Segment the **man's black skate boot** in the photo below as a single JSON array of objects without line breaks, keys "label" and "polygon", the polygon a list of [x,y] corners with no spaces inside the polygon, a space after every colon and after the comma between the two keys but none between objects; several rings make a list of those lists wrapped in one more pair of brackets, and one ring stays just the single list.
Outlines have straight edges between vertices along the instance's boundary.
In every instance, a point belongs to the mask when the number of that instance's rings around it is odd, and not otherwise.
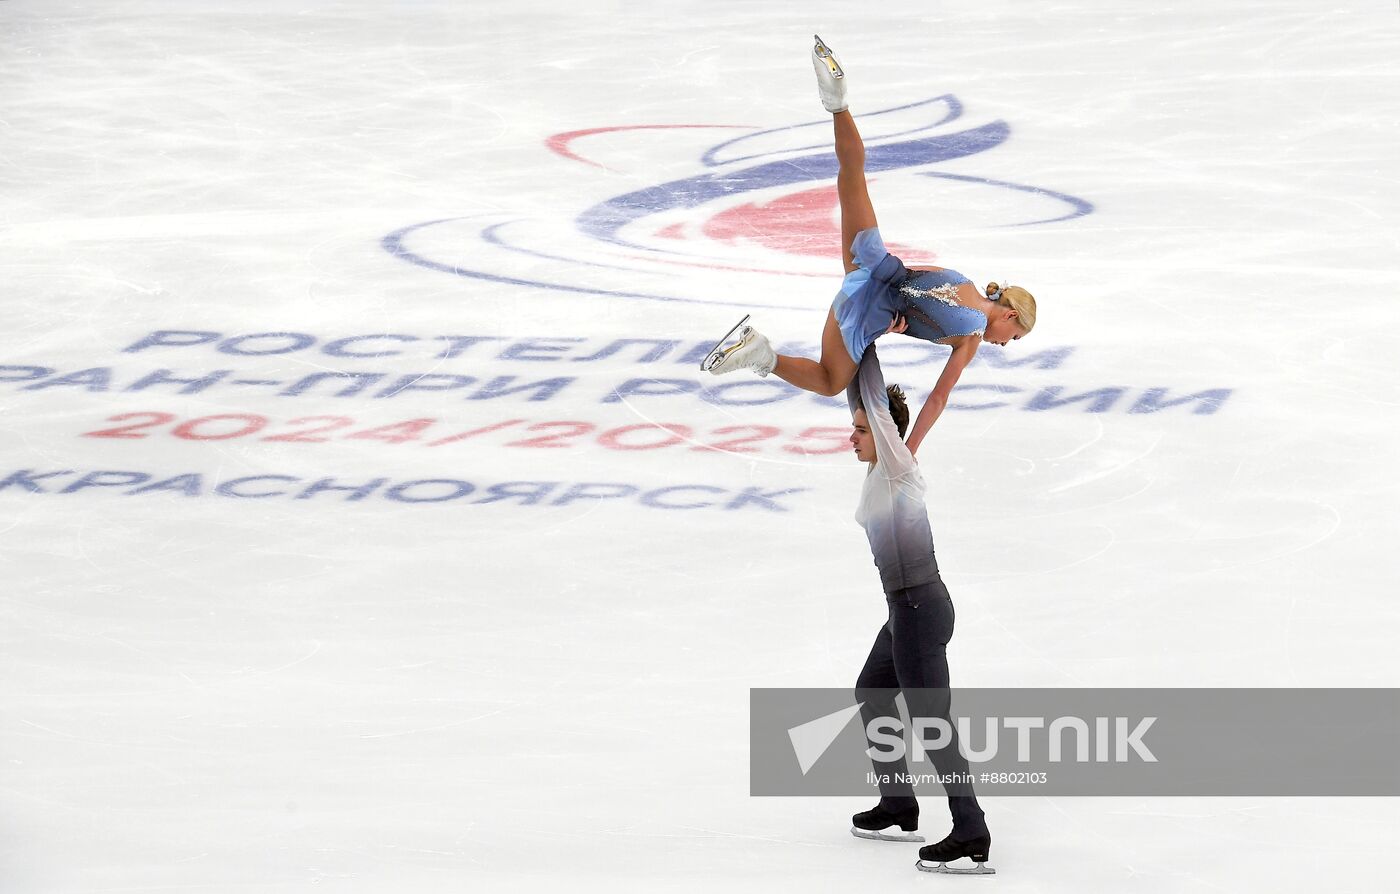
[{"label": "man's black skate boot", "polygon": [[[917,868],[922,871],[950,874],[983,875],[995,874],[995,870],[986,866],[990,851],[991,837],[989,833],[973,839],[961,841],[955,839],[951,834],[940,842],[921,848],[919,852],[920,859],[916,864]],[[975,864],[974,868],[947,867],[946,863],[968,856]]]},{"label": "man's black skate boot", "polygon": [[[917,834],[919,809],[916,804],[912,809],[901,811],[889,811],[880,804],[871,810],[856,814],[852,818],[852,834],[857,837],[878,840],[909,842],[924,842],[923,836]],[[896,825],[902,832],[885,831]]]}]

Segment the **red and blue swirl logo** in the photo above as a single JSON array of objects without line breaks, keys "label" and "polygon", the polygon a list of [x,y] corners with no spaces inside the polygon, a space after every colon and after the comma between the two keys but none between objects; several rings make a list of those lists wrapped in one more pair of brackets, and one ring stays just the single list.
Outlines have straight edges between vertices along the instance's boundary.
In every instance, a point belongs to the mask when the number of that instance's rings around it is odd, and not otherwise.
[{"label": "red and blue swirl logo", "polygon": [[[713,124],[658,124],[596,127],[553,134],[543,143],[552,156],[587,168],[599,178],[575,177],[569,188],[522,204],[549,207],[546,214],[504,214],[494,211],[415,223],[386,235],[381,245],[394,256],[424,268],[486,282],[613,298],[790,309],[811,307],[811,291],[774,288],[774,276],[834,277],[840,252],[835,178],[837,171],[829,120],[769,129]],[[969,125],[962,102],[950,94],[858,116],[867,148],[866,170],[886,237],[927,227],[950,229],[1047,226],[1091,214],[1092,203],[1061,191],[973,174],[966,161],[1007,143],[1012,130],[1004,120]],[[935,256],[886,239],[890,249],[910,263],[935,262]],[[707,146],[718,129],[750,131]],[[678,169],[686,175],[656,183],[656,171]],[[616,194],[618,180],[639,185]],[[885,178],[908,180],[893,191],[889,182]],[[615,194],[590,199],[601,187]],[[901,219],[923,223],[905,228]]]}]

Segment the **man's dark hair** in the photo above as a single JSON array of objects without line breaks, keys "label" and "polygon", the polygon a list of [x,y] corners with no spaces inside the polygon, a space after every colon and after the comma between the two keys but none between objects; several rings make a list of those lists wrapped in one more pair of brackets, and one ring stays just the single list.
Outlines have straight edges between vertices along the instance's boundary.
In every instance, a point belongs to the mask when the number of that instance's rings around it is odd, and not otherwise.
[{"label": "man's dark hair", "polygon": [[905,396],[900,386],[891,384],[887,388],[890,413],[898,429],[900,437],[904,439],[909,420],[909,412]]}]

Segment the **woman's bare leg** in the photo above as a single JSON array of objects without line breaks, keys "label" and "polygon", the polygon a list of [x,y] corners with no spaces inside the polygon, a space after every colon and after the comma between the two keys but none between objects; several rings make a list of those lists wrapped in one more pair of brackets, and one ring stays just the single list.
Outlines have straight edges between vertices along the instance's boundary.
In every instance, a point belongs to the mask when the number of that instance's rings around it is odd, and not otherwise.
[{"label": "woman's bare leg", "polygon": [[[837,183],[842,222],[841,233],[844,271],[849,272],[857,268],[850,249],[857,232],[877,226],[876,216],[869,196],[864,173],[865,147],[850,111],[834,113],[835,149],[839,165]],[[829,312],[822,337],[822,354],[820,362],[802,358],[778,355],[774,373],[784,380],[802,389],[829,396],[837,394],[847,386],[856,372],[857,364],[849,356],[833,313]]]},{"label": "woman's bare leg", "polygon": [[847,387],[857,370],[857,364],[850,358],[833,313],[829,311],[823,334],[821,361],[779,354],[773,372],[785,381],[805,390],[829,396],[837,394]]},{"label": "woman's bare leg", "polygon": [[[876,216],[869,196],[864,172],[865,150],[861,136],[849,111],[834,113],[835,149],[839,165],[837,183],[842,222],[841,233],[844,271],[849,272],[857,268],[850,248],[857,232],[877,226]],[[778,354],[774,373],[784,380],[802,389],[829,396],[837,394],[847,386],[857,370],[857,363],[850,358],[833,313],[829,311],[823,332],[821,361]]]},{"label": "woman's bare leg", "polygon": [[839,165],[837,181],[838,195],[841,212],[841,233],[844,269],[847,273],[857,268],[851,252],[851,245],[857,233],[877,226],[876,216],[869,196],[864,172],[865,146],[852,116],[847,110],[834,114],[835,150]]}]

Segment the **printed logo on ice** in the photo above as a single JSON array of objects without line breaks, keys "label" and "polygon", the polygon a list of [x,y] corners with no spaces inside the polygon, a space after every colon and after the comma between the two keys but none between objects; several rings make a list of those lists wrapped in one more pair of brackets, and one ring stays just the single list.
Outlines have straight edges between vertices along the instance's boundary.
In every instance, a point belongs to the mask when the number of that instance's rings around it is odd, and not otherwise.
[{"label": "printed logo on ice", "polygon": [[[772,276],[810,276],[833,281],[832,261],[840,255],[834,180],[837,170],[829,120],[750,132],[702,149],[698,162],[705,172],[616,195],[578,211],[572,220],[475,215],[417,223],[397,230],[382,239],[387,252],[422,267],[472,279],[588,295],[763,308],[807,308],[813,298],[803,290],[789,299],[772,288]],[[976,194],[974,219],[959,219],[959,227],[1023,227],[1073,219],[1093,212],[1090,202],[1052,189],[967,174],[932,170],[934,165],[979,154],[1007,142],[1011,130],[1001,119],[966,127],[962,102],[949,94],[858,116],[867,146],[866,172],[872,178],[914,176],[906,192],[935,200],[941,180],[949,193]],[[623,157],[634,159],[664,139],[668,157],[677,153],[676,143],[713,129],[754,129],[713,123],[592,127],[552,135],[545,145],[558,156],[597,169],[607,169],[597,158],[622,140],[629,145]],[[908,247],[890,244],[890,249],[912,263],[933,260]],[[697,275],[701,270],[724,274],[722,279]],[[724,294],[716,294],[715,283],[725,282]]]}]

